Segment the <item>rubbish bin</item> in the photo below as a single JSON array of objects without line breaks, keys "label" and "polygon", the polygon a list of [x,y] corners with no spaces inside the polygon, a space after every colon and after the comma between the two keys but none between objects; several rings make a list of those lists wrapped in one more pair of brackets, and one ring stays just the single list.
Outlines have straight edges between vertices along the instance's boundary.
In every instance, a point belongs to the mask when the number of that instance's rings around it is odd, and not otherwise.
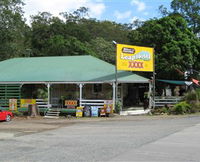
[{"label": "rubbish bin", "polygon": [[94,117],[98,117],[98,109],[99,111],[98,106],[91,106],[91,116]]},{"label": "rubbish bin", "polygon": [[84,116],[85,117],[91,117],[91,107],[87,105],[86,105],[83,110],[84,114],[83,112]]}]

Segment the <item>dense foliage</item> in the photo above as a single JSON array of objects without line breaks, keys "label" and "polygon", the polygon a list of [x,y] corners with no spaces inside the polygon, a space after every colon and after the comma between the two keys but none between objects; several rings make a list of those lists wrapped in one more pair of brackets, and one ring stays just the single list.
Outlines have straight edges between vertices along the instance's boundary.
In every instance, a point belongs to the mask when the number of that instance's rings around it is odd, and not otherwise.
[{"label": "dense foliage", "polygon": [[136,22],[132,24],[121,24],[109,21],[101,21],[94,19],[88,18],[88,8],[82,7],[71,13],[67,12],[61,13],[61,17],[55,17],[50,14],[52,13],[42,12],[31,17],[31,24],[28,26],[25,22],[23,14],[23,0],[0,0],[0,60],[16,57],[56,56],[79,55],[91,55],[99,58],[111,63],[115,63],[115,45],[111,42],[114,40],[119,43],[155,47],[156,63],[156,68],[157,78],[170,79],[181,79],[182,76],[178,76],[175,69],[186,70],[190,63],[195,69],[199,70],[200,66],[200,42],[196,35],[199,31],[200,22],[199,19],[199,0],[173,0],[171,4],[172,12],[168,12],[165,8],[160,8],[163,14],[163,17],[159,19],[153,19],[142,22]]},{"label": "dense foliage", "polygon": [[183,71],[187,68],[189,64],[198,67],[197,61],[200,55],[200,46],[199,41],[193,33],[187,26],[186,20],[179,15],[173,15],[167,16],[160,19],[155,19],[144,22],[143,25],[135,30],[131,31],[129,37],[132,45],[133,44],[145,46],[150,46],[155,48],[156,66],[156,73],[159,78],[165,78],[178,79],[182,76],[177,75],[176,70],[177,68]]},{"label": "dense foliage", "polygon": [[127,36],[129,31],[127,28],[127,26],[108,21],[98,21],[94,19],[86,19],[80,15],[85,15],[88,9],[82,8],[72,13],[62,13],[65,19],[61,19],[57,17],[54,17],[49,13],[44,12],[39,14],[32,17],[32,21],[31,25],[32,29],[31,43],[32,47],[32,56],[53,56],[76,55],[92,55],[109,62],[114,64],[115,54],[115,48],[112,43],[112,39],[118,42],[124,42],[128,43],[128,38]]},{"label": "dense foliage", "polygon": [[1,0],[0,3],[0,60],[4,60],[9,58],[22,56],[26,53],[27,45],[26,35],[29,31],[28,27],[25,23],[23,18],[23,14],[22,7],[23,4],[21,0]]}]

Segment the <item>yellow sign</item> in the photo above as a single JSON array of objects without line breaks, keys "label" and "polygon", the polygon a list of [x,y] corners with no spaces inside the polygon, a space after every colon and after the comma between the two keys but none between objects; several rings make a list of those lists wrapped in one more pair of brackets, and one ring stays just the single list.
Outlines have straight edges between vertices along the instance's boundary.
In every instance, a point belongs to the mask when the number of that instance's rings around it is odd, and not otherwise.
[{"label": "yellow sign", "polygon": [[127,45],[121,44],[117,44],[117,70],[136,71],[146,71],[153,72],[154,70],[154,55],[153,57],[154,49],[152,48],[144,47]]},{"label": "yellow sign", "polygon": [[113,100],[105,100],[104,103],[104,108],[107,114],[112,114],[113,112]]},{"label": "yellow sign", "polygon": [[85,107],[77,107],[76,110],[76,117],[82,117],[83,115],[83,108]]},{"label": "yellow sign", "polygon": [[20,106],[24,108],[28,108],[28,105],[31,104],[36,104],[36,99],[21,99],[20,102],[21,100],[20,105]]},{"label": "yellow sign", "polygon": [[14,111],[18,110],[17,109],[17,99],[9,99],[9,110]]}]

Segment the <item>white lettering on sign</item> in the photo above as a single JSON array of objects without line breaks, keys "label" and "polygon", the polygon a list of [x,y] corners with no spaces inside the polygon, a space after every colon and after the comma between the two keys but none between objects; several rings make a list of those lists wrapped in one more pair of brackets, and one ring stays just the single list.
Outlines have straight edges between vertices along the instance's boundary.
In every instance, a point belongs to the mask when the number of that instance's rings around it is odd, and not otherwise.
[{"label": "white lettering on sign", "polygon": [[151,59],[150,53],[145,51],[143,51],[141,52],[131,56],[124,56],[123,52],[122,54],[121,52],[121,59],[126,60],[142,60],[147,61]]},{"label": "white lettering on sign", "polygon": [[125,47],[123,48],[122,49],[123,54],[124,53],[133,54],[135,53],[135,49],[133,48],[129,48]]}]

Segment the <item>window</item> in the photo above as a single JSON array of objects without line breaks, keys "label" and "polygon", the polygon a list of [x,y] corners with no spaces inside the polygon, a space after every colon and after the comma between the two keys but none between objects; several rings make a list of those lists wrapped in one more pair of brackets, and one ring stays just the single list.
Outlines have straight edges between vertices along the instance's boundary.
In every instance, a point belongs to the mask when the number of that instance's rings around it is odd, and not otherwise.
[{"label": "window", "polygon": [[93,87],[93,92],[96,93],[102,92],[102,84],[94,84]]}]

